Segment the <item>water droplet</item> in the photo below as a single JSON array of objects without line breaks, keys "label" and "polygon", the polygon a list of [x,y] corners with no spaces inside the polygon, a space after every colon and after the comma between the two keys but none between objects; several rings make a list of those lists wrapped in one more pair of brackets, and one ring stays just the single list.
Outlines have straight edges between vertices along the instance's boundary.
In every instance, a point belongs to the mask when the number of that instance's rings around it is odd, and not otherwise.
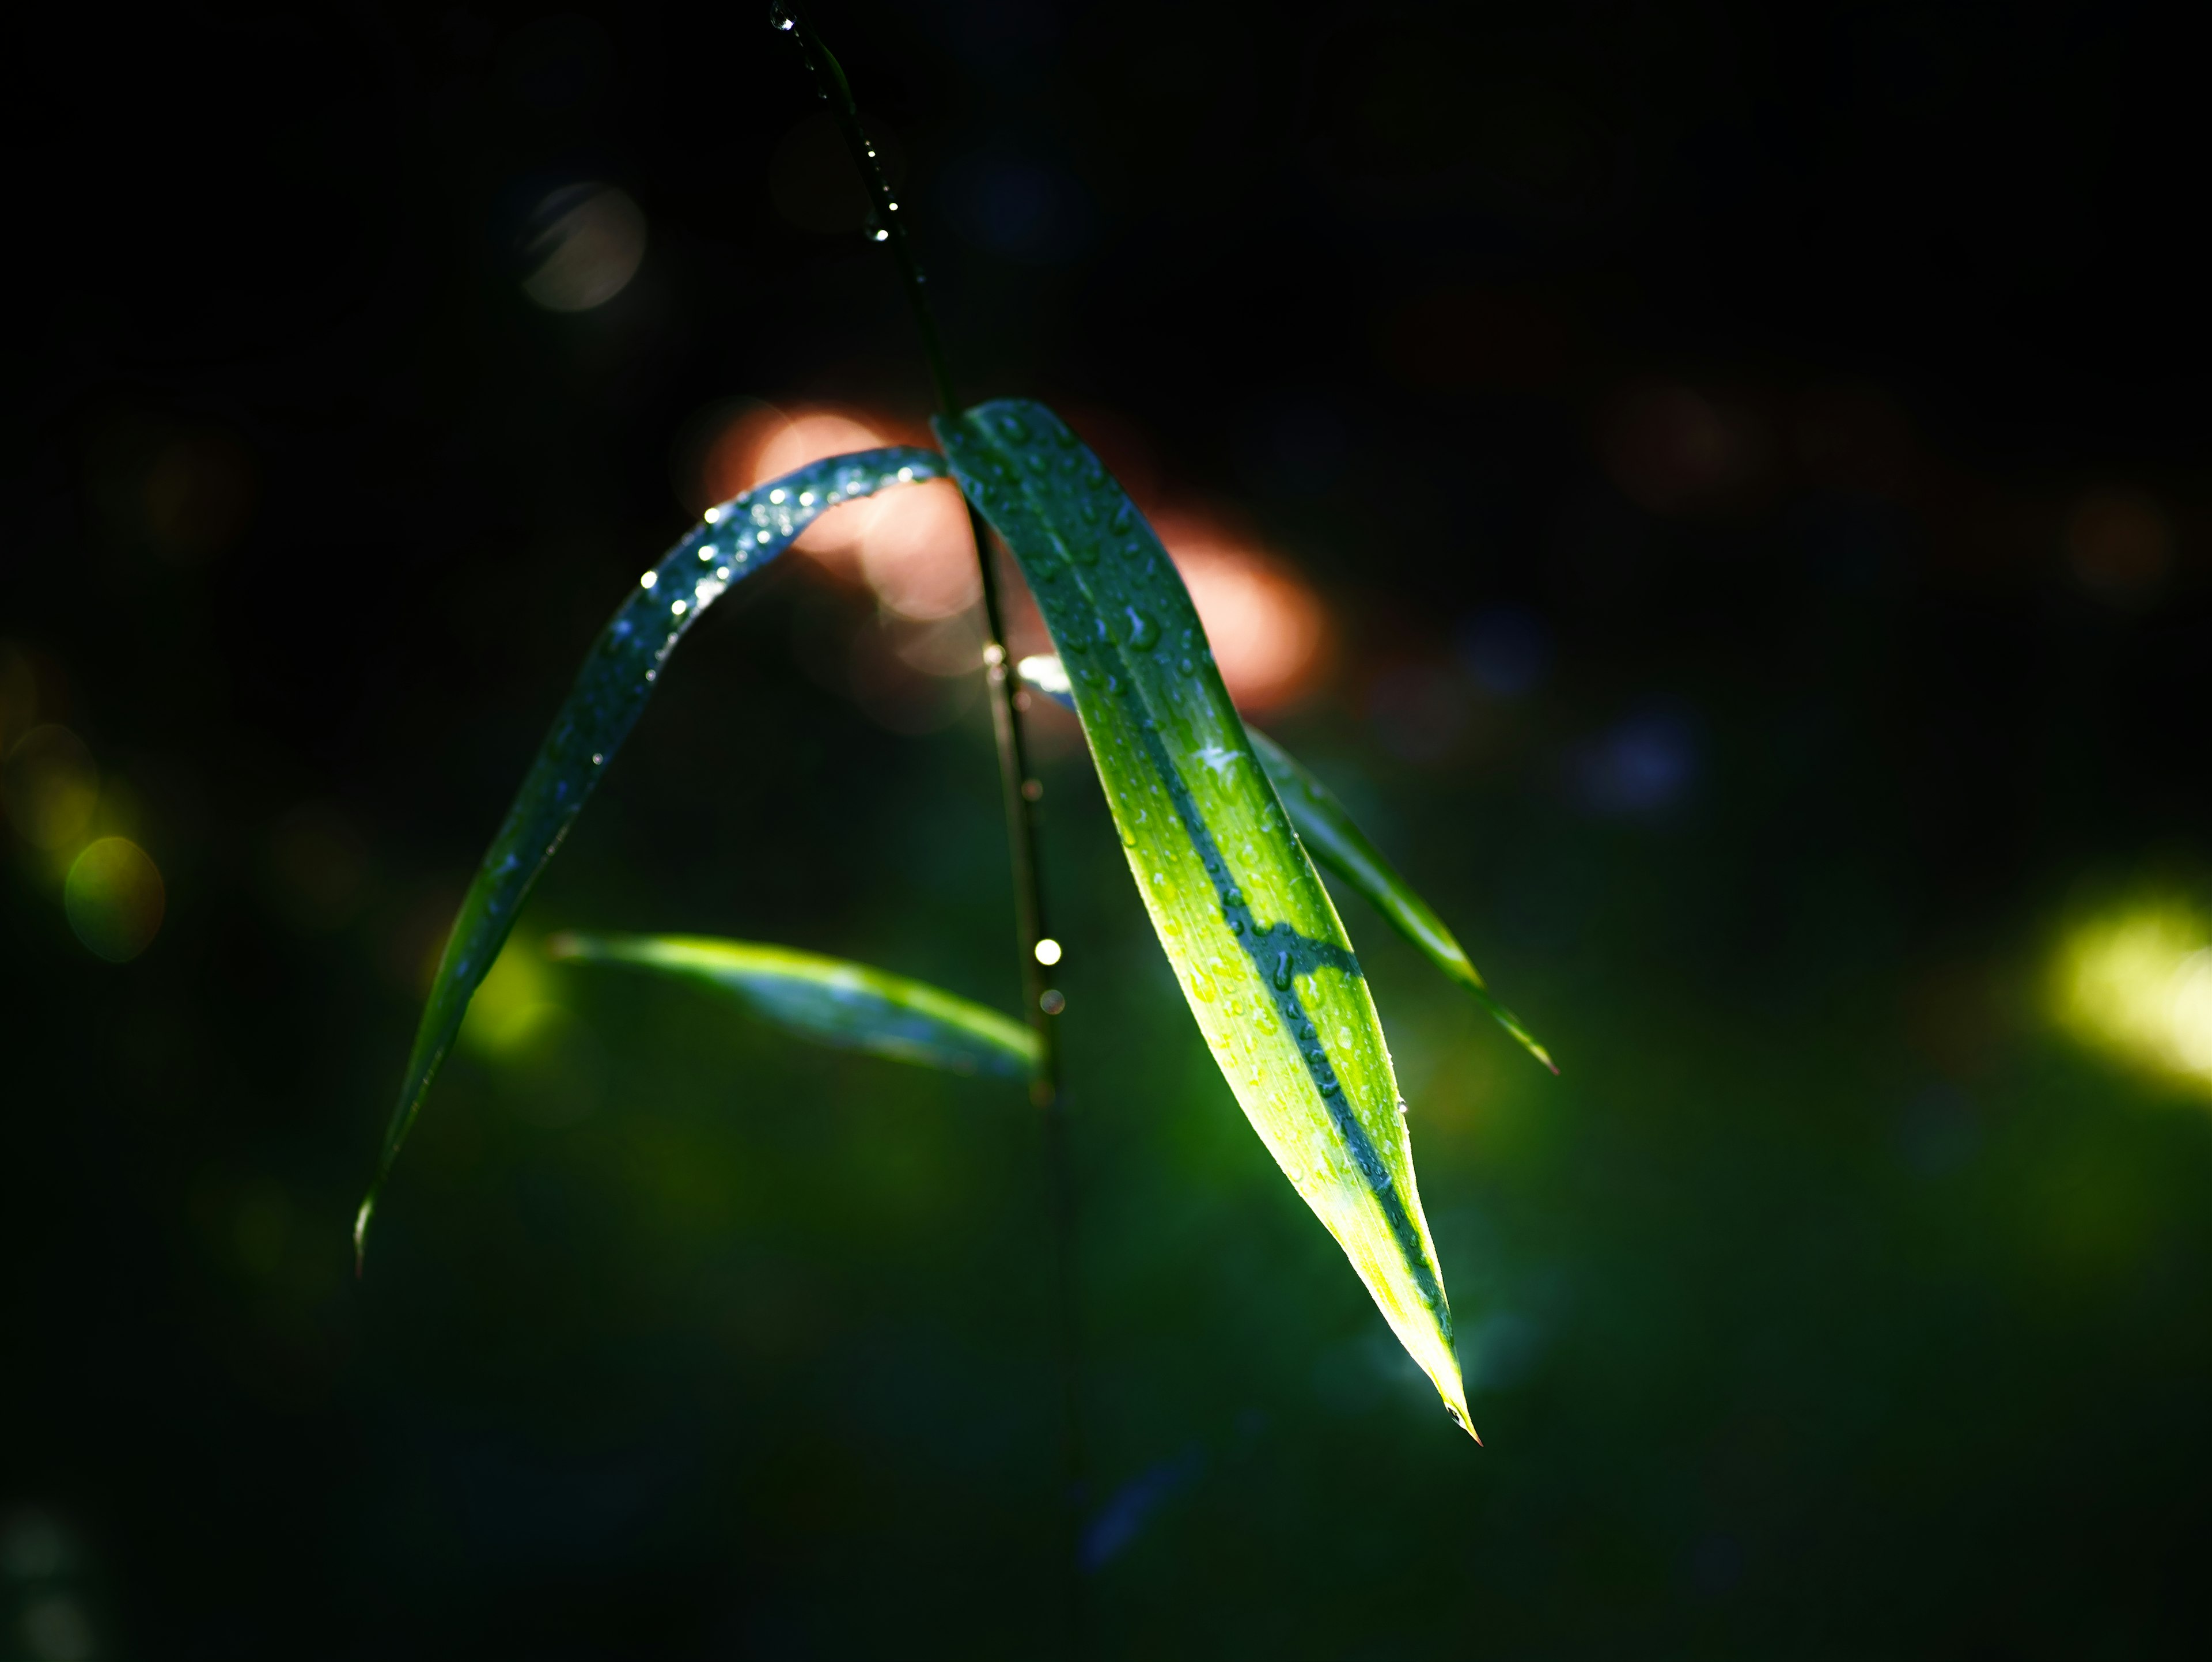
[{"label": "water droplet", "polygon": [[1064,1010],[1066,1001],[1062,994],[1057,989],[1048,989],[1040,995],[1039,1005],[1043,1013],[1048,1015],[1057,1015]]},{"label": "water droplet", "polygon": [[670,607],[672,617],[682,618],[689,609],[689,603],[681,598],[672,601]]},{"label": "water droplet", "polygon": [[718,551],[712,543],[701,545],[696,557],[702,563],[711,562],[716,556]]},{"label": "water droplet", "polygon": [[1124,607],[1130,622],[1129,645],[1135,650],[1150,651],[1158,640],[1158,628],[1149,617],[1133,607]]},{"label": "water droplet", "polygon": [[593,752],[591,758],[592,764],[598,766],[604,764],[604,752]]},{"label": "water droplet", "polygon": [[875,242],[880,243],[887,241],[890,234],[887,228],[878,228],[872,233],[872,239]]},{"label": "water droplet", "polygon": [[768,500],[770,503],[778,504],[783,503],[787,498],[787,493],[782,488],[770,490]]},{"label": "water droplet", "polygon": [[658,574],[656,570],[647,570],[641,575],[639,581],[641,587],[649,590],[656,585],[659,580]]},{"label": "water droplet", "polygon": [[1291,954],[1286,951],[1279,954],[1278,960],[1273,977],[1273,983],[1279,990],[1286,990],[1291,986]]},{"label": "water droplet", "polygon": [[757,544],[764,545],[771,542],[772,539],[770,532],[766,529],[762,529],[756,533],[756,540]]},{"label": "water droplet", "polygon": [[704,522],[710,526],[716,524],[721,517],[723,510],[719,507],[707,508],[703,515]]}]

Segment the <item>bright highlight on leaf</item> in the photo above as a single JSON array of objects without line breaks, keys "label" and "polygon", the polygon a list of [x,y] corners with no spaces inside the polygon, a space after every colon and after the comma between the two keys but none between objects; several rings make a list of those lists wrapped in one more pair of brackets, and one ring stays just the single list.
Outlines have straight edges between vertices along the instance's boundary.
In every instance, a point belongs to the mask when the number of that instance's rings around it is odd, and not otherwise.
[{"label": "bright highlight on leaf", "polygon": [[1218,673],[1188,595],[1155,535],[1099,462],[1053,414],[1036,404],[1009,399],[935,423],[957,477],[1020,563],[1067,669],[1076,705],[1138,888],[1192,1011],[1239,1104],[1279,1167],[1342,1246],[1403,1346],[1429,1375],[1455,1418],[1471,1432],[1448,1303],[1415,1184],[1410,1146],[1386,1044],[1368,988],[1334,910],[1261,766]]},{"label": "bright highlight on leaf", "polygon": [[685,979],[732,995],[753,1013],[801,1037],[838,1048],[857,1050],[958,1073],[1026,1078],[1035,1066],[1038,1043],[1028,1027],[995,1011],[923,983],[864,965],[770,945],[701,937],[565,934],[547,942],[548,955],[561,960],[629,965]]},{"label": "bright highlight on leaf", "polygon": [[[1559,1070],[1548,1053],[1512,1013],[1496,1000],[1458,942],[1430,907],[1370,842],[1333,792],[1278,743],[1249,725],[1245,728],[1255,754],[1308,850],[1319,865],[1346,880],[1449,978],[1469,990],[1515,1038],[1555,1075]],[[1073,709],[1073,691],[1060,660],[1048,654],[1022,659],[1018,668],[1025,684]]]},{"label": "bright highlight on leaf", "polygon": [[828,508],[903,484],[945,477],[945,459],[928,450],[899,446],[825,460],[756,488],[708,512],[640,581],[599,635],[471,886],[438,965],[374,1181],[356,1219],[357,1262],[381,1187],[477,988],[490,968],[526,896],[651,697],[659,670],[684,632],[726,588],[765,567]]}]

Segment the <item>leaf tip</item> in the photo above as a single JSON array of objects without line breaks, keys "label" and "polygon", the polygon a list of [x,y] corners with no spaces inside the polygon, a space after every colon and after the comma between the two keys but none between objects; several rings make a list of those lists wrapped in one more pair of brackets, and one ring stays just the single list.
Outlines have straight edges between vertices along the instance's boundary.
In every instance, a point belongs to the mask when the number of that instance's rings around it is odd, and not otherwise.
[{"label": "leaf tip", "polygon": [[1449,1415],[1459,1427],[1465,1431],[1478,1446],[1483,1446],[1482,1440],[1472,1421],[1462,1398],[1446,1397],[1445,1406]]},{"label": "leaf tip", "polygon": [[362,1279],[365,1264],[366,1234],[374,1213],[376,1196],[374,1191],[365,1196],[357,1212],[353,1231],[356,1281]]}]

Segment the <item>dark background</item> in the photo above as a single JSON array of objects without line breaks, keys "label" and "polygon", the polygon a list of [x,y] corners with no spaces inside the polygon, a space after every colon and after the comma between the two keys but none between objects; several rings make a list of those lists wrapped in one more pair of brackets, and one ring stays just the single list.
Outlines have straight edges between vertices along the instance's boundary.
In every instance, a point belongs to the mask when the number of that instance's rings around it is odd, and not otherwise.
[{"label": "dark background", "polygon": [[[1156,494],[1231,506],[1327,598],[1344,644],[1328,689],[1274,727],[1344,791],[1564,1062],[1553,1082],[1350,902],[1397,1056],[1486,1450],[1455,1433],[1234,1111],[1132,901],[1097,793],[1064,741],[1046,764],[1048,874],[1067,961],[1093,1476],[1085,1578],[1106,1655],[2177,1657],[2202,1650],[2212,1455],[2212,1131],[2202,1083],[2127,1068],[2052,1026],[2043,983],[2068,922],[2121,894],[2203,895],[2212,503],[2207,493],[2201,61],[2165,9],[2115,5],[1152,7],[975,3],[819,9],[890,147],[967,393],[1037,395],[1110,426]],[[54,855],[0,830],[0,1657],[1052,1655],[1056,1650],[1055,1441],[1039,1129],[1018,1092],[801,1048],[696,998],[580,972],[558,979],[556,1043],[457,1056],[401,1166],[362,1283],[346,1237],[415,1019],[421,965],[597,624],[683,525],[700,423],[735,397],[926,411],[927,389],[888,265],[849,228],[796,56],[753,5],[594,11],[81,8],[11,25],[1,618],[14,725],[65,723],[100,770],[100,818],[160,865],[167,916],[142,957],[104,964],[70,932]],[[853,954],[1012,1008],[1008,902],[987,728],[972,703],[921,735],[886,728],[843,667],[866,607],[792,566],[702,626],[526,922],[720,932]],[[532,208],[586,180],[627,190],[650,226],[646,264],[613,302],[561,316],[524,297]],[[1539,673],[1507,697],[1481,644],[1504,617]]]}]

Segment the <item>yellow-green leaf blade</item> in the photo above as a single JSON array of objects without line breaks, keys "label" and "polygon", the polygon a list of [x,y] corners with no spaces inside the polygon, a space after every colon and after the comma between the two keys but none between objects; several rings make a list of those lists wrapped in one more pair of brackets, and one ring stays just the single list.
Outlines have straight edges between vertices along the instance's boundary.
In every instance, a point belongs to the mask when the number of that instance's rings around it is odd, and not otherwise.
[{"label": "yellow-green leaf blade", "polygon": [[773,945],[705,937],[570,934],[548,941],[547,953],[559,960],[625,965],[690,981],[731,996],[766,1020],[815,1042],[961,1073],[1027,1078],[1036,1066],[1037,1038],[1027,1026],[999,1012],[919,981],[861,964]]},{"label": "yellow-green leaf blade", "polygon": [[1005,400],[935,423],[957,478],[1020,562],[1070,675],[1077,708],[1138,888],[1201,1032],[1245,1114],[1278,1166],[1339,1242],[1403,1346],[1430,1376],[1455,1418],[1470,1429],[1446,1296],[1415,1184],[1411,1151],[1385,1041],[1369,989],[1334,908],[1260,764],[1217,672],[1188,595],[1152,530],[1095,459],[1047,409]]},{"label": "yellow-green leaf blade", "polygon": [[[1496,999],[1456,939],[1435,912],[1364,833],[1336,794],[1271,737],[1248,724],[1246,729],[1255,754],[1310,853],[1322,867],[1340,876],[1448,977],[1471,992],[1533,1056],[1556,1074],[1557,1064],[1517,1017]],[[1041,654],[1022,660],[1018,668],[1024,683],[1073,710],[1074,693],[1060,659]]]},{"label": "yellow-green leaf blade", "polygon": [[896,447],[816,461],[712,509],[637,584],[597,638],[465,897],[433,980],[372,1184],[356,1219],[357,1262],[381,1188],[478,985],[489,971],[526,897],[652,695],[660,667],[696,619],[728,587],[763,569],[814,520],[833,505],[902,484],[945,477],[944,458],[923,448]]}]

